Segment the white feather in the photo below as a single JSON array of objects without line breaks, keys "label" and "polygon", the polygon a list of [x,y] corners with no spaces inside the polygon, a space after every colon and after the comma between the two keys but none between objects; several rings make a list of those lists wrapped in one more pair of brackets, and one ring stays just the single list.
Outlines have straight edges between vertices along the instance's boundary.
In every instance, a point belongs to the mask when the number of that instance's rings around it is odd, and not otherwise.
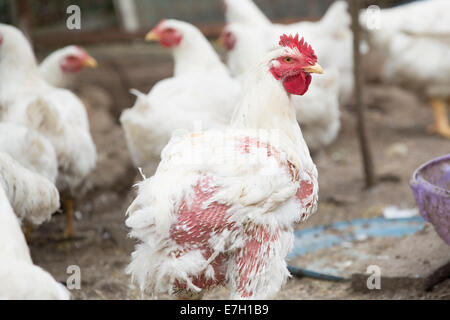
[{"label": "white feather", "polygon": [[52,145],[45,137],[36,131],[28,128],[24,126],[13,123],[0,123],[0,152],[6,153],[16,160],[24,167],[47,178],[50,182],[55,183],[57,175],[57,161],[56,154]]}]

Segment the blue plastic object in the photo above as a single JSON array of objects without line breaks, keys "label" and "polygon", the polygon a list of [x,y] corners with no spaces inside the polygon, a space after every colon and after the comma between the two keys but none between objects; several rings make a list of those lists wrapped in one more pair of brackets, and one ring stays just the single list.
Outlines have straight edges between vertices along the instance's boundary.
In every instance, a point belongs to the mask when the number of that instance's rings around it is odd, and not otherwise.
[{"label": "blue plastic object", "polygon": [[[295,237],[294,248],[287,258],[289,260],[326,248],[339,245],[345,242],[353,242],[363,238],[380,237],[400,237],[413,234],[422,229],[425,224],[425,220],[420,216],[415,217],[398,219],[388,219],[383,217],[379,217],[366,219],[357,219],[349,221],[343,221],[328,225],[323,225],[302,230],[298,230],[294,232]],[[311,270],[299,268],[291,265],[287,267],[293,275],[301,277],[308,277],[316,279],[332,281],[339,281],[344,279],[344,277],[317,270]]]}]

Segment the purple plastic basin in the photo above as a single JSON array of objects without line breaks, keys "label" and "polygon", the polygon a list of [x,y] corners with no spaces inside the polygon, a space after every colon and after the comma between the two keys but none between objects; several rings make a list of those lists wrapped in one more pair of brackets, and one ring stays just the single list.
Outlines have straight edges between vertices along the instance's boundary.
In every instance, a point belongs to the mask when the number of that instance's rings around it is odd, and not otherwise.
[{"label": "purple plastic basin", "polygon": [[450,154],[434,159],[420,166],[413,174],[410,184],[417,202],[420,211],[425,220],[431,223],[434,227],[436,231],[445,242],[450,246]]}]

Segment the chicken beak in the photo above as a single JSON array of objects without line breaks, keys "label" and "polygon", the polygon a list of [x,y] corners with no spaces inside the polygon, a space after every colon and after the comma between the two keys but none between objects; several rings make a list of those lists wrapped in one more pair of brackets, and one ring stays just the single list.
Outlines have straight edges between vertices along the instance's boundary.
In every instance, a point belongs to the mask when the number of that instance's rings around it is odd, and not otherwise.
[{"label": "chicken beak", "polygon": [[97,61],[92,57],[90,56],[89,55],[88,59],[85,60],[83,64],[83,66],[91,68],[96,68],[98,65]]},{"label": "chicken beak", "polygon": [[145,37],[145,41],[150,42],[154,41],[158,41],[160,40],[160,36],[154,31],[153,30],[149,32],[148,32]]},{"label": "chicken beak", "polygon": [[310,73],[314,73],[321,74],[323,73],[323,69],[319,64],[315,63],[314,65],[304,68],[305,71]]}]

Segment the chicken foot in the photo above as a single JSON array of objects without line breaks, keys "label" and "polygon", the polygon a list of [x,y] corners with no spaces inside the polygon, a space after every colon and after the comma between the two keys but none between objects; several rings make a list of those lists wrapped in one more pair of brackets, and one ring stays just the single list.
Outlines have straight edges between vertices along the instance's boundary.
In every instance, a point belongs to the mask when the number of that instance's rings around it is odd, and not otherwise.
[{"label": "chicken foot", "polygon": [[428,127],[428,132],[440,135],[450,140],[450,127],[448,119],[447,108],[445,101],[437,98],[431,98],[431,105],[433,109],[434,119],[434,123]]},{"label": "chicken foot", "polygon": [[32,225],[28,224],[24,224],[22,228],[27,244],[28,243],[30,242],[32,231],[33,233],[34,227]]},{"label": "chicken foot", "polygon": [[74,237],[74,229],[73,225],[74,217],[74,201],[73,197],[69,194],[68,194],[63,197],[63,210],[66,216],[66,223],[64,231],[64,237],[70,239]]}]

